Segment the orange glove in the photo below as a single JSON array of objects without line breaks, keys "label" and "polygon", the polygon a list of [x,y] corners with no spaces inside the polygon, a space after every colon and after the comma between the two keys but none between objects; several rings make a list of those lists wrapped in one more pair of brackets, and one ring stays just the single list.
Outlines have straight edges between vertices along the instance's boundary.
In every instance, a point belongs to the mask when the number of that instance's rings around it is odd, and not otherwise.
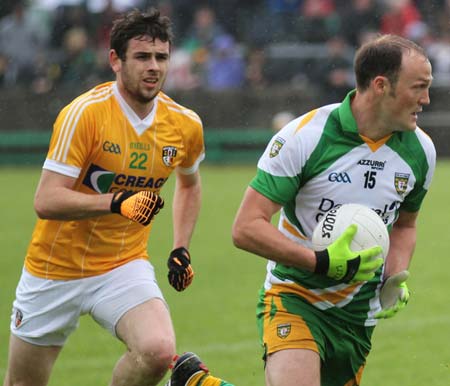
[{"label": "orange glove", "polygon": [[118,191],[113,196],[110,207],[112,213],[117,213],[131,220],[139,223],[143,225],[149,225],[153,217],[155,216],[164,205],[164,200],[155,193],[148,191],[131,192],[127,191]]}]

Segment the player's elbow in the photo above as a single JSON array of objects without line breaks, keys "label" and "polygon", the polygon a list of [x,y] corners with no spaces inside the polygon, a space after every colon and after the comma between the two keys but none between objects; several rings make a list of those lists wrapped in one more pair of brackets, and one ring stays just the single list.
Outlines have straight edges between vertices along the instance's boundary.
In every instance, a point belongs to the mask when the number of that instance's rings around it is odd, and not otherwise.
[{"label": "player's elbow", "polygon": [[51,207],[47,204],[46,200],[42,199],[40,195],[36,194],[34,201],[34,208],[35,212],[40,219],[50,219],[52,218],[52,214],[50,208]]},{"label": "player's elbow", "polygon": [[40,205],[37,205],[35,202],[34,208],[35,212],[40,219],[50,219],[51,216],[50,215],[46,208]]},{"label": "player's elbow", "polygon": [[235,221],[232,228],[232,239],[234,246],[240,249],[245,249],[246,241],[247,237],[246,236],[245,227],[242,223]]}]

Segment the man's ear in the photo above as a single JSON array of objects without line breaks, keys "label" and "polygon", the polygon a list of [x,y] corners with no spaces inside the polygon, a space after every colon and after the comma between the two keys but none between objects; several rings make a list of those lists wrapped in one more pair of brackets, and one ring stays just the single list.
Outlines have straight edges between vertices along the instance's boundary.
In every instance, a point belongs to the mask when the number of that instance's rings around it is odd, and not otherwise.
[{"label": "man's ear", "polygon": [[109,52],[109,59],[110,65],[115,74],[116,73],[120,72],[122,63],[121,59],[119,57],[114,49],[111,49]]},{"label": "man's ear", "polygon": [[389,82],[389,79],[384,76],[379,75],[381,76],[374,77],[376,78],[372,80],[372,84],[375,92],[380,95],[383,95],[390,92],[391,86],[391,82]]},{"label": "man's ear", "polygon": [[386,77],[382,76],[376,76],[372,81],[372,85],[374,90],[376,94],[381,95],[382,95],[389,91],[390,86],[390,82],[389,81]]}]

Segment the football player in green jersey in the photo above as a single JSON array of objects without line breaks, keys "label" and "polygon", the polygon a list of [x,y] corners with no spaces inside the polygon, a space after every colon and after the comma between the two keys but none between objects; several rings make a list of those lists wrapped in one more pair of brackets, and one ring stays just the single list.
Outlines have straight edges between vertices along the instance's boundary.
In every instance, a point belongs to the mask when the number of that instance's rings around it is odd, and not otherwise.
[{"label": "football player in green jersey", "polygon": [[[233,240],[236,246],[267,259],[268,263],[266,280],[261,290],[257,313],[259,331],[264,350],[266,385],[271,386],[348,386],[359,385],[371,344],[371,335],[379,318],[391,317],[407,303],[409,293],[406,285],[407,271],[416,244],[416,220],[422,202],[430,185],[435,166],[436,154],[432,141],[417,125],[417,118],[423,107],[430,103],[429,90],[432,80],[432,68],[424,50],[413,42],[395,35],[384,35],[366,43],[358,49],[354,63],[356,86],[342,102],[320,107],[293,120],[276,133],[258,163],[258,169],[245,194],[233,226]],[[376,256],[381,252],[377,248],[356,252],[349,248],[355,229],[350,228],[324,251],[313,251],[311,243],[311,235],[320,218],[331,208],[343,203],[359,203],[374,209],[381,217],[390,231],[390,248],[384,262]],[[271,219],[279,211],[280,215],[278,227],[271,225]]]}]

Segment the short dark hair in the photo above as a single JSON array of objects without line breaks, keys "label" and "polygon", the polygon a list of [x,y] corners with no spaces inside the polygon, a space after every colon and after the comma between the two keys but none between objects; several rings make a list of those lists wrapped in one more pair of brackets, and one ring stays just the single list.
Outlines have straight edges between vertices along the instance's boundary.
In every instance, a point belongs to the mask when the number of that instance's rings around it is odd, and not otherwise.
[{"label": "short dark hair", "polygon": [[171,27],[171,22],[169,18],[165,16],[161,16],[159,10],[152,8],[146,12],[135,9],[121,16],[114,21],[110,36],[110,48],[116,51],[117,55],[121,60],[125,60],[129,40],[138,37],[143,37],[148,36],[154,40],[158,39],[171,45],[173,40],[173,33]]},{"label": "short dark hair", "polygon": [[381,35],[374,39],[362,45],[356,52],[354,63],[354,68],[356,79],[356,83],[358,90],[363,91],[368,88],[371,80],[378,76],[383,76],[387,77],[391,84],[396,85],[401,67],[403,54],[414,51],[423,56],[427,57],[424,49],[412,41],[396,35],[388,34],[386,35]]}]

